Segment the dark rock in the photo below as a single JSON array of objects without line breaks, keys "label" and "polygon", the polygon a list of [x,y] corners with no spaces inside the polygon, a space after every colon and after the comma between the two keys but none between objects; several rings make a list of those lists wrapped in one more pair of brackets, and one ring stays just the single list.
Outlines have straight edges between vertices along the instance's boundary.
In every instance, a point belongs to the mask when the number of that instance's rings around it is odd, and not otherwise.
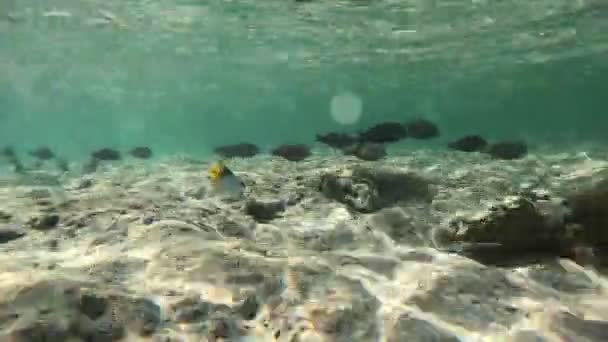
[{"label": "dark rock", "polygon": [[98,296],[94,294],[82,294],[80,301],[80,311],[88,317],[93,320],[95,320],[102,316],[105,313],[108,306],[108,302],[106,298]]},{"label": "dark rock", "polygon": [[153,223],[157,220],[155,216],[156,215],[150,214],[146,214],[142,219],[142,223],[145,225],[149,225]]},{"label": "dark rock", "polygon": [[56,156],[55,155],[51,149],[47,147],[43,146],[44,147],[40,147],[37,149],[29,152],[30,155],[37,158],[41,160],[48,160],[52,159]]},{"label": "dark rock", "polygon": [[549,342],[549,339],[543,336],[541,332],[529,329],[522,329],[515,332],[511,334],[509,342]]},{"label": "dark rock", "polygon": [[47,230],[55,228],[58,224],[60,220],[59,215],[55,214],[43,214],[45,215],[34,216],[28,221],[28,225],[32,228],[38,230]]},{"label": "dark rock", "polygon": [[214,341],[220,338],[227,339],[236,337],[238,332],[238,328],[233,318],[227,317],[223,317],[221,316],[212,318],[209,323],[209,338]]},{"label": "dark rock", "polygon": [[326,197],[345,204],[357,211],[369,213],[400,202],[416,199],[429,200],[433,197],[428,181],[416,174],[389,168],[374,168],[356,167],[351,170],[341,173],[327,173],[321,176],[320,190]]},{"label": "dark rock", "polygon": [[130,319],[130,326],[136,331],[139,336],[149,336],[157,330],[162,321],[162,312],[160,306],[152,300],[145,298],[139,299],[134,302]]},{"label": "dark rock", "polygon": [[32,199],[47,199],[51,197],[51,193],[49,190],[45,189],[33,189],[35,190],[31,190],[28,194]]},{"label": "dark rock", "polygon": [[353,145],[357,143],[358,141],[357,137],[353,136],[349,134],[333,132],[330,132],[326,134],[316,134],[316,141],[320,142],[328,146],[333,148],[342,149]]},{"label": "dark rock", "polygon": [[281,200],[274,201],[268,202],[264,202],[253,199],[246,201],[245,208],[245,213],[250,216],[254,218],[257,222],[266,222],[271,220],[277,217],[279,213],[283,212],[286,207],[285,201]]},{"label": "dark rock", "polygon": [[459,151],[466,152],[481,152],[486,148],[488,144],[486,140],[482,137],[478,135],[468,135],[463,137],[452,142],[448,143],[448,148]]},{"label": "dark rock", "polygon": [[518,159],[524,157],[528,152],[527,144],[522,141],[505,141],[492,144],[484,151],[494,158],[498,159],[509,160]]},{"label": "dark rock", "polygon": [[[76,330],[79,314],[77,308],[80,295],[78,285],[65,281],[43,281],[32,285],[22,287],[11,301],[5,304],[0,302],[0,312],[8,315],[8,320],[13,322],[6,331],[9,337],[8,341],[67,341]],[[9,323],[3,318],[4,323]]]},{"label": "dark rock", "polygon": [[255,318],[260,308],[260,304],[255,294],[253,293],[246,297],[246,298],[243,302],[238,309],[238,313],[246,320],[251,320]]},{"label": "dark rock", "polygon": [[102,148],[91,153],[91,157],[98,160],[109,161],[113,161],[120,160],[123,158],[122,157],[119,151],[113,149],[107,148]]},{"label": "dark rock", "polygon": [[405,123],[404,126],[406,128],[408,137],[411,137],[415,139],[428,139],[433,138],[439,136],[439,129],[436,124],[424,119],[417,119]]},{"label": "dark rock", "polygon": [[207,302],[201,301],[197,298],[192,297],[192,298],[189,297],[184,299],[179,302],[172,305],[170,309],[173,313],[173,318],[176,322],[183,323],[190,323],[200,321],[207,319],[209,315],[213,308],[211,304]]},{"label": "dark rock", "polygon": [[435,326],[431,323],[427,321],[413,317],[410,314],[406,313],[400,316],[389,332],[387,338],[387,342],[416,341],[458,342],[461,340],[456,336]]},{"label": "dark rock", "polygon": [[565,205],[563,200],[558,198],[540,199],[522,196],[511,196],[481,212],[472,213],[469,217],[457,218],[451,221],[447,230],[436,230],[435,242],[441,245],[460,246],[451,251],[468,254],[487,263],[499,263],[514,259],[546,255],[556,256],[561,254],[573,244],[573,234],[565,223],[570,211]]},{"label": "dark rock", "polygon": [[251,237],[254,227],[249,226],[229,219],[225,219],[220,222],[217,226],[218,231],[219,231],[225,236],[244,238],[247,237]]},{"label": "dark rock", "polygon": [[582,238],[586,243],[594,246],[603,247],[608,246],[608,179],[604,179],[594,184],[591,187],[577,191],[567,196],[567,201],[572,211],[570,220],[581,225],[583,230],[582,233]]},{"label": "dark rock", "polygon": [[43,321],[33,321],[21,320],[16,323],[16,325],[11,329],[9,341],[13,342],[35,342],[39,341],[52,342],[62,342],[67,341],[70,335],[67,327],[63,325],[58,321],[53,322]]},{"label": "dark rock", "polygon": [[353,155],[362,160],[369,161],[376,161],[381,159],[386,156],[386,150],[383,144],[365,142],[363,143],[348,147],[343,149],[343,152],[348,155]]},{"label": "dark rock", "polygon": [[608,341],[608,321],[590,320],[580,318],[570,313],[563,312],[554,315],[551,325],[551,327],[563,340],[570,341],[585,342]]},{"label": "dark rock", "polygon": [[92,187],[94,183],[92,179],[90,178],[82,178],[76,187],[76,189],[80,190],[85,189]]},{"label": "dark rock", "polygon": [[360,140],[369,142],[380,143],[390,143],[399,141],[407,137],[407,131],[405,127],[400,123],[396,122],[385,122],[371,127],[359,135]]},{"label": "dark rock", "polygon": [[100,342],[119,341],[123,339],[126,335],[126,329],[123,323],[117,320],[110,316],[111,317],[105,317],[99,320],[95,321],[92,328],[84,334],[82,334],[87,342]]},{"label": "dark rock", "polygon": [[15,173],[22,174],[26,173],[27,170],[21,161],[19,157],[12,147],[7,147],[3,149],[1,154],[7,159],[8,163],[12,165]]},{"label": "dark rock", "polygon": [[0,210],[0,222],[5,223],[12,219],[13,215],[4,211]]},{"label": "dark rock", "polygon": [[25,233],[19,229],[15,227],[11,227],[11,225],[0,225],[0,244],[8,243],[9,242],[13,240],[19,239],[25,235]]},{"label": "dark rock", "polygon": [[260,150],[258,146],[251,143],[242,142],[236,144],[219,146],[214,149],[214,152],[217,154],[227,158],[232,158],[236,157],[247,158],[252,157],[258,154]]},{"label": "dark rock", "polygon": [[152,151],[149,147],[143,146],[139,146],[130,150],[129,153],[132,156],[136,158],[143,159],[150,159],[153,155]]},{"label": "dark rock", "polygon": [[271,151],[271,154],[275,156],[281,157],[287,160],[296,162],[301,161],[309,157],[311,154],[310,148],[306,145],[302,144],[286,144],[277,147]]}]

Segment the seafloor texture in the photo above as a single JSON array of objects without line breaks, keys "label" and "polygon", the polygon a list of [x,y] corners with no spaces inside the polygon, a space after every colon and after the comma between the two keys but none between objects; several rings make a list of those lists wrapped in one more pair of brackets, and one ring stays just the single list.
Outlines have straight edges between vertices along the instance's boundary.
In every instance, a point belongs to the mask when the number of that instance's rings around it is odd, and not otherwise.
[{"label": "seafloor texture", "polygon": [[522,160],[494,161],[484,155],[439,151],[404,152],[379,162],[361,162],[349,157],[315,154],[308,160],[296,163],[267,156],[231,161],[228,166],[248,184],[247,200],[227,200],[210,193],[206,171],[209,164],[184,158],[154,162],[127,161],[104,165],[95,173],[83,177],[65,174],[58,178],[43,170],[3,181],[0,190],[0,341],[514,341],[608,341],[608,285],[601,275],[608,218],[608,187],[604,181],[607,154],[532,154]]}]

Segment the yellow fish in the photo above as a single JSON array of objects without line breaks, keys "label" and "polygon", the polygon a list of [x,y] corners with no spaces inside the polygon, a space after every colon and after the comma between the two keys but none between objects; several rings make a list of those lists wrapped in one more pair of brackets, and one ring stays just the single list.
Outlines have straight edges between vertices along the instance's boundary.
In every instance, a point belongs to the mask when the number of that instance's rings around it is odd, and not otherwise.
[{"label": "yellow fish", "polygon": [[212,164],[209,170],[209,178],[212,184],[214,191],[230,197],[242,197],[245,190],[245,185],[224,163],[224,161],[220,161]]}]

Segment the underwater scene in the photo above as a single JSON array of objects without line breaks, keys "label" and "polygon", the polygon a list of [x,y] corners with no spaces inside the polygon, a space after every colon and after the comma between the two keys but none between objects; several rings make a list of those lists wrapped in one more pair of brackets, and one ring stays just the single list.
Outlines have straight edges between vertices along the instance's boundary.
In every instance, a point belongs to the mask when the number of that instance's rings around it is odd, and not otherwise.
[{"label": "underwater scene", "polygon": [[0,0],[0,342],[224,341],[345,342],[607,342],[608,333],[608,0],[106,0]]}]

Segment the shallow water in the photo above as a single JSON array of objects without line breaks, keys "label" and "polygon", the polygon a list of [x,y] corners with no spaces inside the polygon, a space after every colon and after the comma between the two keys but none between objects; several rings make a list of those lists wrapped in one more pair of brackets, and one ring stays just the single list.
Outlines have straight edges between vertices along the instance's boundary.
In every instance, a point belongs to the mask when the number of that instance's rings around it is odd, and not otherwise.
[{"label": "shallow water", "polygon": [[[360,1],[139,1],[58,1],[54,2],[6,0],[0,8],[0,117],[1,143],[32,147],[43,143],[62,150],[67,156],[80,156],[102,146],[126,147],[145,143],[164,153],[207,153],[213,145],[243,140],[268,145],[290,142],[311,142],[319,131],[341,129],[356,131],[382,120],[402,120],[417,115],[438,122],[446,138],[479,131],[494,139],[520,137],[544,141],[575,141],[605,138],[606,115],[605,76],[607,72],[606,5],[603,0],[557,1]],[[361,101],[362,112],[357,123],[343,127],[332,118],[331,99],[342,94],[351,94]]]},{"label": "shallow water", "polygon": [[[608,224],[608,149],[607,145],[608,5],[604,0],[490,1],[483,0],[219,1],[79,1],[3,0],[0,4],[0,147],[13,147],[0,156],[0,341],[39,336],[78,341],[519,341],[606,341],[608,237],[601,228]],[[365,161],[359,149],[342,153],[314,141],[317,134],[332,131],[356,133],[388,120],[401,123],[422,117],[438,126],[438,136],[372,145]],[[207,169],[219,156],[213,153],[218,144],[255,143],[261,152],[250,158],[231,158],[227,164],[245,188],[245,196],[233,200],[216,196]],[[528,152],[511,160],[488,149],[467,153],[447,149],[448,143],[469,134],[479,134],[490,143],[524,140]],[[293,161],[271,154],[280,143],[310,145]],[[45,145],[56,155],[45,162],[27,153]],[[127,151],[136,146],[151,148],[150,160],[137,159]],[[375,159],[373,150],[386,155]]]}]

